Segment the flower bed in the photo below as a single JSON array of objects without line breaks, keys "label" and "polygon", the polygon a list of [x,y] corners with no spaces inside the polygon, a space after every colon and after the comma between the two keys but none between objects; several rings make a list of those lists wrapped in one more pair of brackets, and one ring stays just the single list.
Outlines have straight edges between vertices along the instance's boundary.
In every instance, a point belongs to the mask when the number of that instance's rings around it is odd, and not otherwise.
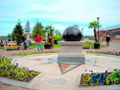
[{"label": "flower bed", "polygon": [[120,51],[115,50],[111,50],[107,51],[109,50],[98,51],[92,50],[94,51],[87,51],[87,53],[100,54],[106,54],[113,55],[120,56]]},{"label": "flower bed", "polygon": [[7,46],[6,49],[9,50],[15,50],[20,49],[20,46]]},{"label": "flower bed", "polygon": [[26,67],[20,68],[19,66],[18,68],[18,63],[15,64],[17,65],[13,65],[11,62],[11,59],[9,58],[3,57],[1,58],[0,56],[0,76],[3,77],[10,79],[21,81],[25,82],[29,82],[31,80],[39,74],[41,73],[33,70],[30,70]]},{"label": "flower bed", "polygon": [[103,73],[92,73],[94,72],[90,73],[82,74],[80,84],[80,86],[90,86],[105,85],[109,85],[120,84],[120,68],[119,70],[117,69],[116,69],[111,72],[106,71]]},{"label": "flower bed", "polygon": [[48,51],[46,52],[26,52],[15,54],[13,55],[16,56],[26,56],[36,54],[42,54],[55,53],[59,53],[59,51]]}]

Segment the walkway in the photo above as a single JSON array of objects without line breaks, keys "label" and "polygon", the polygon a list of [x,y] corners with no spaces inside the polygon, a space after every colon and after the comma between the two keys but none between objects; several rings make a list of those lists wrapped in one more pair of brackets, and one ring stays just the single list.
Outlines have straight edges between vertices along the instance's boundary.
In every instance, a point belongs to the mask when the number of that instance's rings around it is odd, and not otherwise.
[{"label": "walkway", "polygon": [[[19,65],[27,67],[35,70],[44,72],[46,74],[43,77],[37,84],[33,86],[33,89],[28,89],[22,88],[11,86],[3,85],[2,90],[10,90],[9,88],[11,88],[11,90],[82,90],[84,89],[79,87],[78,86],[79,82],[77,81],[80,81],[80,76],[83,72],[84,74],[86,69],[88,73],[91,69],[92,70],[95,72],[102,72],[106,70],[112,71],[111,70],[115,69],[113,68],[120,68],[120,57],[103,56],[93,55],[86,54],[86,63],[85,65],[81,65],[78,67],[64,74],[61,74],[60,70],[57,64],[40,64],[42,63],[38,60],[34,58],[32,61],[32,59],[28,59],[23,57],[22,58],[18,57],[15,58],[19,58],[15,61],[19,63]],[[120,86],[118,84],[116,88],[113,84],[113,86],[103,86],[102,85],[102,89],[103,90],[106,90],[107,87],[107,90],[113,90],[117,89],[119,90]],[[101,90],[100,88],[101,88],[100,86],[96,86],[98,87],[94,87],[84,88],[86,90]],[[52,57],[52,55],[48,55],[48,59]],[[45,56],[44,58],[46,58]],[[60,81],[62,82],[59,82]]]}]

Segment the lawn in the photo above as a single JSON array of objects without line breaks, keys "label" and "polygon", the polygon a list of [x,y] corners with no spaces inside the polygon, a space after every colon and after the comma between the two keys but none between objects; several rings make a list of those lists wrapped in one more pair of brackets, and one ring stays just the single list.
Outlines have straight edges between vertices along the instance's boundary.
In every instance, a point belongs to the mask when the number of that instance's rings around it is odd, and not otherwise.
[{"label": "lawn", "polygon": [[[31,48],[37,48],[37,44],[33,44],[27,47]],[[59,44],[54,44],[54,48],[61,48],[61,45]],[[42,48],[44,48],[44,44],[42,44]]]},{"label": "lawn", "polygon": [[[82,45],[88,46],[86,47],[94,48],[94,42],[92,42],[87,41]],[[100,48],[106,48],[106,46],[102,45],[100,45]]]},{"label": "lawn", "polygon": [[0,50],[4,48],[5,47],[1,47],[0,45]]},{"label": "lawn", "polygon": [[45,52],[24,52],[16,54],[13,55],[16,56],[25,56],[37,54],[50,54],[55,53],[59,53],[59,51],[47,51]]}]

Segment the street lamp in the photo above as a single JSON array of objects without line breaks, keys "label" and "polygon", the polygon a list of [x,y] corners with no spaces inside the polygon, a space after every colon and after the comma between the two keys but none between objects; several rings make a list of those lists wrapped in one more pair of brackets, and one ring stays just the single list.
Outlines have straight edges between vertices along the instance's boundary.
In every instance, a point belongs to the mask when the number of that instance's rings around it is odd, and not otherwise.
[{"label": "street lamp", "polygon": [[98,27],[98,43],[99,41],[99,19],[101,18],[97,17]]}]

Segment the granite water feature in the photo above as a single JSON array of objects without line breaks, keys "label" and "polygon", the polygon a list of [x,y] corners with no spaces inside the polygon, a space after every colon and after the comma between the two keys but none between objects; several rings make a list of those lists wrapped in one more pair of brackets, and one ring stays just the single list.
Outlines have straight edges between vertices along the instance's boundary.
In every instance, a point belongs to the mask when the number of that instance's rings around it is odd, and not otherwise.
[{"label": "granite water feature", "polygon": [[60,41],[59,44],[61,44],[61,51],[59,55],[58,56],[58,62],[57,60],[59,67],[60,65],[61,73],[65,73],[64,72],[62,69],[61,64],[75,65],[75,67],[70,68],[68,71],[82,64],[85,64],[85,58],[84,54],[82,50],[82,45],[83,43],[84,42],[80,41],[82,37],[82,35],[80,31],[77,27],[73,26],[69,27],[64,31],[63,36],[64,41]]}]

